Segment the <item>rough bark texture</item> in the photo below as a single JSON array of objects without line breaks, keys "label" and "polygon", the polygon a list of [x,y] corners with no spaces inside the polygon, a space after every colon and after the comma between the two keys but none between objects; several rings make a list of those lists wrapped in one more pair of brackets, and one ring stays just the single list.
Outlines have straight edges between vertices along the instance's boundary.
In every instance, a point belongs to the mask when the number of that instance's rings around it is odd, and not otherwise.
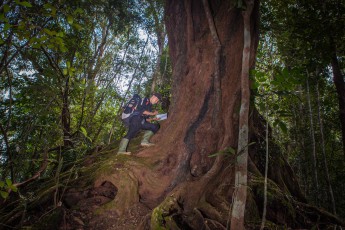
[{"label": "rough bark texture", "polygon": [[[229,224],[229,216],[235,180],[234,167],[235,157],[225,150],[229,147],[236,148],[238,141],[240,100],[240,80],[242,67],[243,41],[243,25],[242,12],[227,0],[209,1],[214,23],[221,43],[220,82],[222,94],[221,106],[218,121],[220,125],[216,128],[212,124],[215,105],[216,93],[214,86],[215,56],[215,47],[202,3],[198,0],[183,0],[177,1],[167,0],[166,5],[166,21],[173,71],[172,104],[169,111],[169,119],[161,124],[161,129],[153,139],[157,146],[146,149],[138,149],[140,138],[131,141],[129,150],[135,154],[131,156],[116,156],[117,149],[103,149],[85,159],[78,171],[72,168],[59,175],[59,185],[53,180],[39,181],[41,190],[35,194],[35,199],[27,202],[26,209],[21,209],[20,201],[14,202],[6,206],[6,217],[0,218],[0,222],[21,227],[34,223],[42,229],[52,229],[57,226],[63,229],[225,229]],[[278,148],[272,144],[270,150],[273,164],[268,171],[268,198],[266,227],[270,229],[287,227],[292,228],[311,228],[316,226],[322,229],[332,223],[345,224],[334,216],[306,204],[291,168],[279,152]],[[245,229],[259,228],[263,199],[265,150],[261,146],[265,138],[265,123],[254,109],[249,121],[249,142],[256,142],[249,148],[248,175],[248,190],[245,214]],[[253,64],[257,40],[258,1],[255,1],[250,24],[252,38],[250,63]],[[59,189],[61,195],[53,198],[61,201],[60,205],[50,209],[46,208],[52,198],[49,194]],[[221,150],[227,153],[227,158],[223,155],[213,158],[208,156]],[[40,218],[26,218],[34,212],[42,214]],[[28,191],[34,191],[34,187],[28,187]],[[50,210],[47,214],[42,210]]]},{"label": "rough bark texture", "polygon": [[250,60],[251,33],[250,30],[251,24],[250,19],[253,8],[254,2],[253,0],[245,1],[246,5],[246,10],[242,13],[243,17],[244,31],[244,41],[242,61],[241,86],[241,104],[239,122],[239,127],[238,144],[236,161],[235,190],[232,206],[231,225],[231,229],[244,229],[244,216],[247,196],[248,178],[248,166],[249,124],[250,90],[249,80]]}]

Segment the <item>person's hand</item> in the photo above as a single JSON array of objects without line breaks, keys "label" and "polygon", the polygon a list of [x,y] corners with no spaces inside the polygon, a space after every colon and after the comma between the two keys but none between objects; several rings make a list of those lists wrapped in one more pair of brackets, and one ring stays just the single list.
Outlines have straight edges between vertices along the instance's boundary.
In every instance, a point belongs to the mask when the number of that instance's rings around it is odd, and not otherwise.
[{"label": "person's hand", "polygon": [[158,114],[158,111],[151,112],[149,111],[145,111],[141,114],[152,116],[154,116]]},{"label": "person's hand", "polygon": [[146,120],[147,122],[156,121],[160,120],[160,118],[155,117],[153,118],[147,118]]}]

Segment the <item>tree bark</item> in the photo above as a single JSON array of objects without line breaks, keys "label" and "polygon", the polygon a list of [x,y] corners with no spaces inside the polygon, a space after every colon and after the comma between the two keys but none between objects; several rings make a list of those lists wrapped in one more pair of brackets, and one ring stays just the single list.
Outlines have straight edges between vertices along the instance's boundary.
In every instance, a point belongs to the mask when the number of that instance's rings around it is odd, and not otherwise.
[{"label": "tree bark", "polygon": [[213,41],[215,47],[214,68],[214,80],[213,85],[215,92],[215,104],[212,117],[212,125],[216,127],[218,127],[219,123],[219,117],[221,100],[221,89],[220,74],[220,70],[221,48],[221,44],[219,38],[210,9],[209,5],[207,0],[203,0],[203,4],[205,12],[209,26]]},{"label": "tree bark", "polygon": [[248,162],[248,150],[249,116],[250,94],[249,78],[250,60],[250,47],[251,43],[250,22],[250,17],[253,9],[254,1],[250,0],[246,2],[245,0],[247,9],[242,13],[243,17],[244,31],[244,41],[242,62],[241,85],[241,104],[239,122],[238,147],[237,150],[238,151],[235,180],[235,196],[232,209],[231,224],[231,229],[244,229],[244,214],[246,205],[247,193]]}]

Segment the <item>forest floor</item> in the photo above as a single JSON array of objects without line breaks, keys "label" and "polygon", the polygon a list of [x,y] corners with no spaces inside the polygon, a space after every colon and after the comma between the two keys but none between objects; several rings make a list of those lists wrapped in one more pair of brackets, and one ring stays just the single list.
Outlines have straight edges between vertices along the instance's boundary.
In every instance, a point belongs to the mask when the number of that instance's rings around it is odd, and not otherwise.
[{"label": "forest floor", "polygon": [[[144,221],[149,221],[150,217],[151,209],[147,207],[138,201],[131,205],[125,212],[119,215],[118,210],[107,203],[114,199],[117,194],[117,188],[115,188],[110,184],[102,184],[102,186],[96,186],[91,188],[87,191],[70,192],[67,196],[67,203],[77,203],[78,208],[65,209],[64,219],[60,225],[60,229],[107,229],[125,229],[127,230],[142,229],[138,226]],[[118,142],[112,144],[110,148],[113,148],[107,153],[103,153],[103,149],[98,153],[94,153],[84,161],[85,166],[96,164],[102,164],[102,160],[99,159],[98,154],[103,155],[104,159],[110,158],[114,157],[110,155],[116,154]],[[124,156],[126,159],[131,158],[144,149],[144,148],[140,146],[141,135],[131,141],[127,150],[132,152],[132,156]],[[112,168],[121,167],[121,163],[115,163]],[[80,200],[83,195],[84,199]],[[74,201],[70,199],[77,199]]]}]

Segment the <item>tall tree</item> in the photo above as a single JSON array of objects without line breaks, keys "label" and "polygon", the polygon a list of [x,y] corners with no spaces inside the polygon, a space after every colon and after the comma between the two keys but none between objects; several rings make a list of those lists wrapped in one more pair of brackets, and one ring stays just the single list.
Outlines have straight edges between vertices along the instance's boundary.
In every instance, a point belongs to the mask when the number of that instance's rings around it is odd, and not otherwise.
[{"label": "tall tree", "polygon": [[251,41],[252,37],[251,30],[251,15],[253,10],[254,0],[245,1],[246,5],[246,8],[242,14],[243,15],[244,35],[242,63],[241,78],[241,105],[240,109],[238,143],[238,147],[237,166],[235,178],[235,185],[234,200],[232,209],[231,224],[231,229],[244,229],[244,217],[247,195],[247,189],[248,167],[249,123],[250,92],[250,87],[249,80]]}]

